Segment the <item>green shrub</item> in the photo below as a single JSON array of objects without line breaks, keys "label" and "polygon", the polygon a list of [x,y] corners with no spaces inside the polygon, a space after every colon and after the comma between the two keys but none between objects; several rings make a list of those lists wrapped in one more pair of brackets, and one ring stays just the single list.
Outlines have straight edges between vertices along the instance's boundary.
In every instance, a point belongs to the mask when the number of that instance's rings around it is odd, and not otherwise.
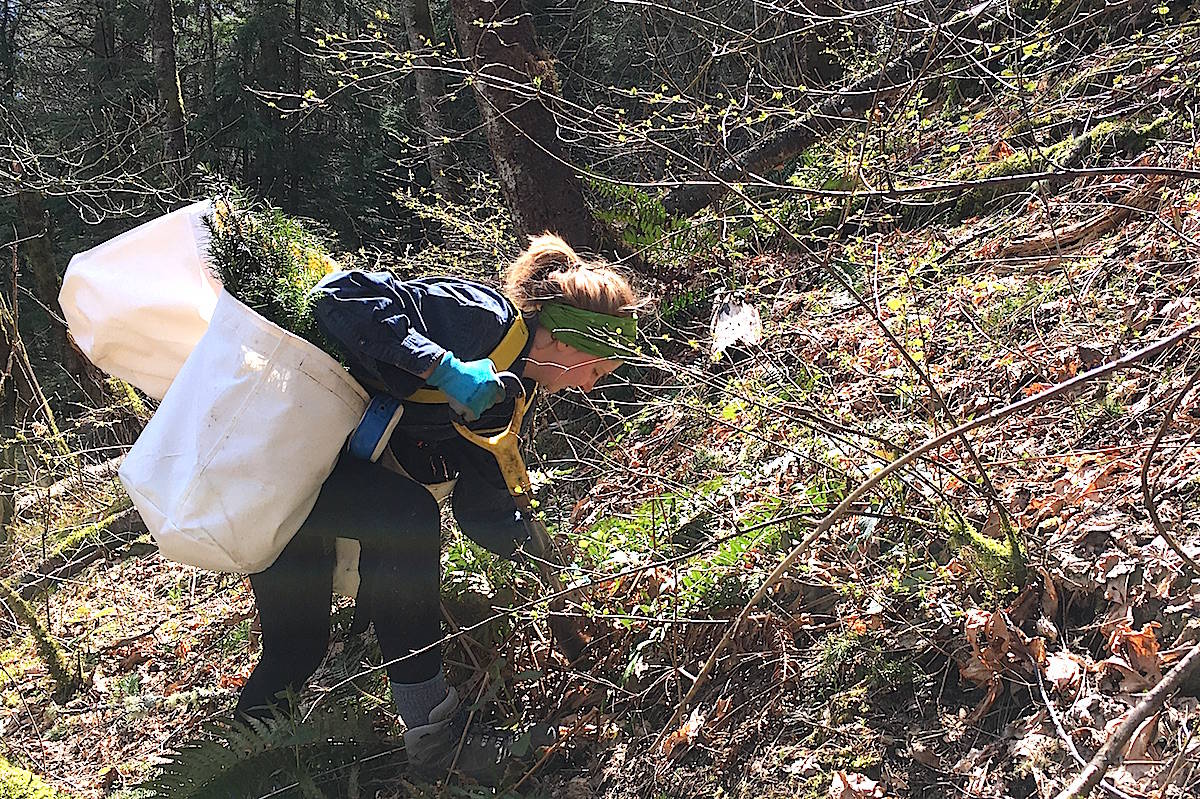
[{"label": "green shrub", "polygon": [[206,221],[211,237],[209,249],[214,273],[230,294],[274,324],[319,346],[332,354],[337,352],[320,332],[313,316],[310,292],[320,279],[339,268],[320,239],[299,221],[266,204],[250,202],[235,195],[219,202],[217,212]]},{"label": "green shrub", "polygon": [[22,768],[13,765],[0,756],[0,799],[67,799],[67,794],[60,792],[37,775]]}]

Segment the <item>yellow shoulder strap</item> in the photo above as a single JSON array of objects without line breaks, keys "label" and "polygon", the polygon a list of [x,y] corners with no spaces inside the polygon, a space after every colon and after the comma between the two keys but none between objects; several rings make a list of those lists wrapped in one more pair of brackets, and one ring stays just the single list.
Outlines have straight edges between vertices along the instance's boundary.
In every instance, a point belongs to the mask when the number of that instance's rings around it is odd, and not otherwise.
[{"label": "yellow shoulder strap", "polygon": [[[529,336],[528,328],[520,313],[509,327],[505,335],[496,347],[488,356],[495,366],[497,371],[505,371],[514,364],[527,343]],[[426,404],[446,404],[448,399],[440,389],[430,388],[421,388],[403,399],[404,401]]]}]

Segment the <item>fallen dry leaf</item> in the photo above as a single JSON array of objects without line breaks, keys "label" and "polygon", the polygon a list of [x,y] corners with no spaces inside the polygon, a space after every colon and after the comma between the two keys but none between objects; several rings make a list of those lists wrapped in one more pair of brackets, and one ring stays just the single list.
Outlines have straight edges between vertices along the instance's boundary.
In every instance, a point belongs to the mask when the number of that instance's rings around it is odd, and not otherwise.
[{"label": "fallen dry leaf", "polygon": [[1082,677],[1083,667],[1077,659],[1066,653],[1059,652],[1048,655],[1043,671],[1046,678],[1060,694],[1073,693],[1077,688]]},{"label": "fallen dry leaf", "polygon": [[1123,656],[1132,668],[1154,681],[1161,679],[1161,665],[1159,661],[1159,645],[1154,630],[1162,626],[1157,622],[1150,622],[1139,631],[1135,631],[1125,624],[1112,631],[1109,638],[1109,650],[1115,655]]},{"label": "fallen dry leaf", "polygon": [[680,728],[669,735],[663,740],[660,751],[663,756],[669,758],[676,749],[682,744],[691,744],[697,737],[705,721],[704,716],[697,707]]},{"label": "fallen dry leaf", "polygon": [[1154,714],[1142,722],[1132,736],[1126,748],[1124,755],[1124,760],[1137,760],[1145,758],[1158,734],[1159,714]]},{"label": "fallen dry leaf", "polygon": [[991,613],[977,609],[968,609],[964,632],[973,654],[968,662],[959,664],[962,676],[981,686],[991,684],[1006,670],[1013,669],[1028,675],[1031,663],[1041,664],[1045,659],[1045,642],[1041,637],[1030,638],[1012,624],[1008,614],[1004,612]]},{"label": "fallen dry leaf", "polygon": [[1127,692],[1142,690],[1150,687],[1150,682],[1139,672],[1133,668],[1123,656],[1114,655],[1096,664],[1096,670],[1100,675],[1102,679],[1114,680],[1118,691]]},{"label": "fallen dry leaf", "polygon": [[913,741],[910,747],[910,752],[913,759],[919,763],[931,769],[938,771],[942,770],[943,764],[940,756],[930,748],[919,742]]},{"label": "fallen dry leaf", "polygon": [[1045,616],[1052,619],[1057,615],[1059,606],[1058,590],[1048,570],[1044,568],[1040,568],[1039,570],[1043,579],[1042,611]]},{"label": "fallen dry leaf", "polygon": [[239,675],[222,675],[219,680],[219,686],[224,689],[239,689],[243,687],[248,677]]},{"label": "fallen dry leaf", "polygon": [[971,725],[978,724],[987,713],[1003,691],[1003,681],[997,676],[988,687],[988,691],[984,698],[968,716],[966,722]]},{"label": "fallen dry leaf", "polygon": [[877,782],[861,774],[836,771],[829,790],[829,799],[880,799],[885,796],[884,792]]},{"label": "fallen dry leaf", "polygon": [[[1161,754],[1153,745],[1158,736],[1159,714],[1155,714],[1145,720],[1140,724],[1128,743],[1123,754],[1121,765],[1114,773],[1114,779],[1117,784],[1135,790],[1140,782],[1161,768]],[[1110,735],[1115,726],[1111,722],[1109,728]],[[1117,721],[1124,721],[1126,715],[1122,715]]]}]

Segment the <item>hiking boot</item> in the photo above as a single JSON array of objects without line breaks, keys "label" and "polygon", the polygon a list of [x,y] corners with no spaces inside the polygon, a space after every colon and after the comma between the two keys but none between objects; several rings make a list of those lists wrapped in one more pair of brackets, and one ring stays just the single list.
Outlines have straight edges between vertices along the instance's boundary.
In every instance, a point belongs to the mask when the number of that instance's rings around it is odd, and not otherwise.
[{"label": "hiking boot", "polygon": [[[450,687],[447,697],[430,712],[429,723],[406,731],[404,739],[410,768],[418,775],[431,780],[445,779],[451,768],[483,785],[494,787],[499,785],[509,765],[523,760],[531,742],[539,746],[550,742],[547,730],[537,730],[526,740],[514,733],[477,724],[468,725],[469,710],[461,705],[455,688]],[[519,755],[515,750],[526,750]]]}]

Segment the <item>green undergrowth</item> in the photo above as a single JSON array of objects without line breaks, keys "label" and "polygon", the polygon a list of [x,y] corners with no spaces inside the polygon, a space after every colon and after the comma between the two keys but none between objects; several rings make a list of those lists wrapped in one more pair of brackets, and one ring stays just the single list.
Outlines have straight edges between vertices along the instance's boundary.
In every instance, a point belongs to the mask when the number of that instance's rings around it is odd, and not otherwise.
[{"label": "green undergrowth", "polygon": [[[979,181],[1030,173],[1076,168],[1083,165],[1085,158],[1103,158],[1119,152],[1136,154],[1155,141],[1164,138],[1169,132],[1168,117],[1164,115],[1148,121],[1129,120],[1100,122],[1078,136],[1066,138],[1046,147],[1027,147],[981,168],[969,167],[952,173],[950,179],[956,181]],[[973,187],[956,200],[953,214],[956,219],[961,219],[981,213],[992,200],[1015,191],[1011,185]]]},{"label": "green undergrowth", "polygon": [[205,220],[210,234],[209,251],[214,273],[228,292],[268,320],[336,355],[336,350],[319,329],[314,318],[310,291],[322,277],[339,268],[331,257],[324,241],[313,222],[293,218],[267,203],[253,201],[231,191],[218,205],[214,214]]},{"label": "green undergrowth", "polygon": [[827,698],[847,692],[854,692],[854,699],[865,699],[878,690],[892,691],[911,682],[914,670],[910,655],[900,652],[889,652],[886,648],[887,641],[883,635],[869,632],[839,631],[826,634],[808,652],[808,673],[811,678],[805,685],[816,697]]},{"label": "green undergrowth", "polygon": [[389,753],[396,748],[379,737],[372,727],[372,720],[344,707],[334,708],[329,702],[306,719],[278,716],[268,720],[222,721],[208,725],[203,736],[187,742],[170,755],[157,774],[139,788],[146,799],[214,799],[231,796],[252,796],[355,797],[361,795],[372,779],[378,779],[382,767],[394,772],[397,759]]},{"label": "green undergrowth", "polygon": [[0,799],[70,799],[70,795],[55,788],[36,774],[13,764],[0,755]]}]

